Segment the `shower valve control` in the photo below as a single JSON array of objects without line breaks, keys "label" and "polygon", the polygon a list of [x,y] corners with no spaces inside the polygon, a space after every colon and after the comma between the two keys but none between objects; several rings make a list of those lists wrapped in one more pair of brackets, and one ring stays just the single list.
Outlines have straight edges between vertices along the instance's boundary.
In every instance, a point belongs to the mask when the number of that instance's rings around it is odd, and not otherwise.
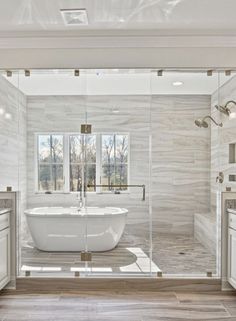
[{"label": "shower valve control", "polygon": [[224,181],[224,176],[223,172],[219,172],[218,176],[216,178],[216,182],[219,182],[221,185]]}]

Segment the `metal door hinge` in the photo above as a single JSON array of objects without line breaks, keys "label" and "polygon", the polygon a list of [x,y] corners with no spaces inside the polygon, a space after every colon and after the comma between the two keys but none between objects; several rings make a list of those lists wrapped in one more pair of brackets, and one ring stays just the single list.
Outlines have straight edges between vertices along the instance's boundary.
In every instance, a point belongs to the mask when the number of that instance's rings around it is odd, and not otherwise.
[{"label": "metal door hinge", "polygon": [[91,134],[92,130],[92,125],[90,124],[81,124],[81,133],[84,134]]},{"label": "metal door hinge", "polygon": [[83,251],[82,253],[81,251],[81,261],[87,262],[92,261],[92,252],[87,252]]}]

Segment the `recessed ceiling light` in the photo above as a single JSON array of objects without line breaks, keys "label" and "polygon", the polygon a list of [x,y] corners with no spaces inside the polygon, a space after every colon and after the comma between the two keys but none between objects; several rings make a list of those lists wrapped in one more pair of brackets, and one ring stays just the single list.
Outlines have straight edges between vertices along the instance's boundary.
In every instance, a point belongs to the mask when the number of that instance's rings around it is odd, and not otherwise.
[{"label": "recessed ceiling light", "polygon": [[1,107],[0,108],[0,115],[4,115],[5,111],[5,109]]},{"label": "recessed ceiling light", "polygon": [[80,25],[88,25],[88,19],[86,9],[62,9],[60,10],[65,24],[69,26]]},{"label": "recessed ceiling light", "polygon": [[171,84],[174,86],[182,86],[183,84],[183,82],[181,81],[175,81]]}]

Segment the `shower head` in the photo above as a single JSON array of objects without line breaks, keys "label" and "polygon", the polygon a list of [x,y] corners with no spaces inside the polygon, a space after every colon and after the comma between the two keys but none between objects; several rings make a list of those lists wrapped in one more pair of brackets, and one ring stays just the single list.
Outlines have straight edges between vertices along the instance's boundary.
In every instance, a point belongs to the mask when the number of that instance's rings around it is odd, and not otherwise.
[{"label": "shower head", "polygon": [[207,128],[208,127],[208,123],[203,119],[199,119],[201,118],[195,120],[195,125],[199,127]]},{"label": "shower head", "polygon": [[215,108],[222,113],[223,113],[228,116],[232,115],[231,114],[231,110],[229,106],[228,108],[228,105],[232,104],[236,105],[236,102],[233,100],[228,101],[224,106],[219,105],[215,105]]},{"label": "shower head", "polygon": [[225,106],[217,105],[215,105],[215,108],[222,113],[228,116],[230,115],[230,109]]},{"label": "shower head", "polygon": [[214,121],[214,124],[220,127],[224,126],[223,125],[222,123],[217,123],[211,116],[207,115],[207,116],[195,120],[195,125],[201,128],[201,127],[206,128],[208,127],[208,122],[207,124],[206,119],[210,119],[213,123]]}]

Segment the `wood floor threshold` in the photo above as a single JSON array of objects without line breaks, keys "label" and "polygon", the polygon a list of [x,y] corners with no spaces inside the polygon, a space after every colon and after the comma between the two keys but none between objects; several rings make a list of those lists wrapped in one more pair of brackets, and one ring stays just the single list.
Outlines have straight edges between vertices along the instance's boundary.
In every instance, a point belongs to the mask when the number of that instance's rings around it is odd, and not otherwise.
[{"label": "wood floor threshold", "polygon": [[199,291],[210,292],[221,291],[221,280],[208,278],[199,279],[187,278],[179,279],[170,278],[172,279],[164,278],[91,278],[54,278],[46,277],[42,278],[34,277],[19,277],[16,281],[16,292],[22,292],[61,291],[135,291],[150,291],[157,292],[161,291],[194,292],[201,292]]}]

